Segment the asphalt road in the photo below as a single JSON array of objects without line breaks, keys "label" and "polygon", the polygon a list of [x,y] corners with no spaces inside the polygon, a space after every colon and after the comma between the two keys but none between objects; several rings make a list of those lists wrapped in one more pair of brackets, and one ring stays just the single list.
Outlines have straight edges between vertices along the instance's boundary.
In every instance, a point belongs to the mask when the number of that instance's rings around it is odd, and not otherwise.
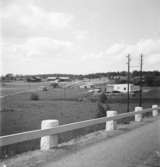
[{"label": "asphalt road", "polygon": [[70,154],[65,156],[61,159],[53,161],[48,164],[44,165],[44,167],[136,167],[140,162],[145,160],[147,156],[153,152],[158,151],[160,150],[160,120],[155,122],[154,122],[136,129],[129,132],[94,145],[88,147],[81,150],[77,150],[74,152]]}]

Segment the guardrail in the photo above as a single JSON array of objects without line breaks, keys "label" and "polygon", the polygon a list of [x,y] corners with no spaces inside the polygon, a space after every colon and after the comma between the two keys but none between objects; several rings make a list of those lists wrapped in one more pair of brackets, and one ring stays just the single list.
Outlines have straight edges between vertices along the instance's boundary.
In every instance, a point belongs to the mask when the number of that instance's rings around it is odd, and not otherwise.
[{"label": "guardrail", "polygon": [[[140,121],[143,119],[137,119],[136,116],[138,116],[142,117],[142,114],[150,112],[152,112],[153,117],[158,115],[158,110],[160,110],[160,107],[156,106],[158,105],[153,105],[152,108],[144,109],[143,109],[139,107],[139,109],[132,112],[125,113],[113,116],[105,117],[94,119],[84,121],[73,123],[68,124],[64,125],[56,125],[56,127],[47,129],[46,128],[48,127],[45,127],[45,129],[42,129],[30,131],[19,133],[4,136],[0,136],[0,147],[12,144],[30,140],[38,138],[43,138],[45,143],[49,141],[49,139],[51,143],[49,144],[48,149],[52,146],[57,146],[57,142],[51,142],[51,140],[56,140],[55,137],[57,137],[57,133],[58,134],[82,128],[89,126],[98,124],[106,122],[106,126],[110,121],[112,127],[113,124],[112,123],[117,120],[128,117],[135,116],[135,121]],[[49,138],[44,138],[47,136]],[[44,147],[42,146],[41,148],[43,149]],[[110,129],[114,129],[113,127]],[[112,112],[111,110],[110,112]],[[42,143],[41,145],[43,145]]]}]

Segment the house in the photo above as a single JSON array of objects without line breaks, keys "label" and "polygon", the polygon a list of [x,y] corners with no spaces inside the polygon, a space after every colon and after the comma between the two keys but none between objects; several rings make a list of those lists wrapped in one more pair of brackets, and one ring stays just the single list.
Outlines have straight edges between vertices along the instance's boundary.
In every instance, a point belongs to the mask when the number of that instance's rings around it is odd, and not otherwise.
[{"label": "house", "polygon": [[27,77],[26,80],[28,82],[41,82],[43,80],[39,77],[35,76],[30,76],[32,77]]},{"label": "house", "polygon": [[[108,84],[106,87],[106,92],[110,92],[117,91],[123,93],[127,93],[128,91],[128,84]],[[140,90],[140,87],[136,85],[134,85],[130,83],[129,86],[129,92],[135,92]]]},{"label": "house", "polygon": [[49,77],[48,76],[47,81],[54,81],[58,78],[56,77]]},{"label": "house", "polygon": [[64,82],[71,81],[70,77],[58,77],[59,82]]},{"label": "house", "polygon": [[84,85],[80,85],[80,88],[86,89],[93,88],[95,86],[92,84],[82,84]]},{"label": "house", "polygon": [[65,82],[70,81],[72,80],[68,77],[49,77],[48,76],[47,81],[53,82],[53,81],[58,83],[59,82]]}]

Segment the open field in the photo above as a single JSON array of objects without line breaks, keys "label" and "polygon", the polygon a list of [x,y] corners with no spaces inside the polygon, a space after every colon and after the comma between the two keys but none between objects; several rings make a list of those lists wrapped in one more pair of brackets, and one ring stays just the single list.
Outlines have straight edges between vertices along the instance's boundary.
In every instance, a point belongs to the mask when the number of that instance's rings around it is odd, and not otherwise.
[{"label": "open field", "polygon": [[15,81],[17,82],[12,82],[2,83],[0,89],[0,96],[3,97],[18,94],[22,92],[26,92],[36,90],[38,90],[40,87],[49,84],[46,82],[32,83],[21,81]]},{"label": "open field", "polygon": [[[97,112],[96,98],[89,101],[87,95],[86,97],[87,90],[83,89],[75,88],[58,88],[54,89],[50,87],[48,91],[43,91],[38,88],[45,83],[29,83],[23,84],[19,85],[12,85],[14,86],[9,85],[5,86],[6,90],[4,92],[7,94],[13,93],[11,87],[16,91],[27,90],[27,92],[21,94],[17,94],[13,96],[9,96],[1,99],[1,111],[0,115],[1,117],[0,124],[1,126],[0,131],[0,135],[4,135],[9,134],[31,130],[40,129],[40,125],[42,120],[49,119],[58,119],[60,122],[60,124],[65,124],[89,119],[96,118]],[[39,140],[34,140],[11,146],[7,146],[2,150],[4,154],[8,154],[8,150],[12,150],[10,154],[14,154],[20,152],[34,149],[39,148]],[[160,88],[146,88],[150,90],[144,93],[143,107],[146,108],[151,107],[152,104],[160,104]],[[113,96],[109,96],[108,100],[111,110],[117,110],[119,113],[126,112],[127,105],[126,100],[126,96],[121,97]],[[60,142],[66,141],[70,139],[104,127],[104,125],[100,126],[96,126],[85,128],[64,134],[60,135]],[[134,106],[138,106],[138,94],[131,99],[130,111],[134,110]],[[41,100],[35,101],[30,100],[31,90],[37,91],[37,92]],[[79,100],[84,98],[85,96],[86,100]]]}]

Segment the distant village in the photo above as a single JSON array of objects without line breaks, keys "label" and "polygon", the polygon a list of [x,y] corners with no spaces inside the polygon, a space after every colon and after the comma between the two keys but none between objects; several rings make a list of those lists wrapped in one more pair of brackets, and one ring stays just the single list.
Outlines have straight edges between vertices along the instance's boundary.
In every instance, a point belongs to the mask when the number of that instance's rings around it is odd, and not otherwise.
[{"label": "distant village", "polygon": [[151,71],[143,72],[143,74],[140,81],[140,76],[138,71],[133,71],[130,75],[129,86],[129,90],[128,87],[128,77],[127,72],[123,71],[124,72],[118,72],[98,73],[85,75],[81,75],[61,74],[54,74],[24,75],[20,75],[6,74],[5,76],[1,76],[0,80],[2,83],[9,82],[17,81],[32,82],[47,82],[54,87],[56,87],[60,85],[64,85],[67,87],[78,87],[84,89],[91,89],[90,92],[94,90],[93,89],[97,91],[104,90],[109,93],[112,92],[117,93],[121,92],[123,93],[127,93],[128,89],[130,92],[138,92],[139,90],[139,85],[142,84],[145,86],[160,86],[160,72],[158,71]]}]

